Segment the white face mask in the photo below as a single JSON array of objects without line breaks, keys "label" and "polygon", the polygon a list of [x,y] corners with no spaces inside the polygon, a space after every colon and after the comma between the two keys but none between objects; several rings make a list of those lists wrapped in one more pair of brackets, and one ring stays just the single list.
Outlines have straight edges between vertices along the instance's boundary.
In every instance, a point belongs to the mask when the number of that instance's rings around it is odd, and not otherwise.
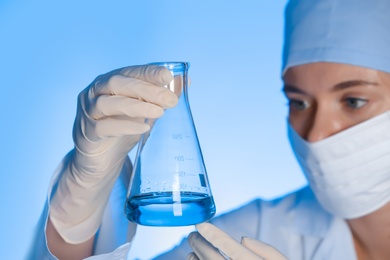
[{"label": "white face mask", "polygon": [[360,217],[373,212],[383,206],[390,201],[390,110],[382,114],[318,142],[310,143],[302,139],[289,124],[288,131],[289,140],[296,157],[302,169],[305,174],[314,193],[322,206],[331,213],[342,218],[350,219]]}]

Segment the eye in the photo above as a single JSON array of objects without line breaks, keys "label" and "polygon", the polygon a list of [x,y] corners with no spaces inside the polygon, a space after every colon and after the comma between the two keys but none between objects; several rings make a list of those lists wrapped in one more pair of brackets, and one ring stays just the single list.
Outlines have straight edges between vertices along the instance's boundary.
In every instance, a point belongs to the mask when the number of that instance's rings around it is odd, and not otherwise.
[{"label": "eye", "polygon": [[300,111],[305,109],[309,107],[309,103],[306,101],[294,99],[291,99],[287,102],[289,102],[289,107]]},{"label": "eye", "polygon": [[368,101],[369,100],[358,98],[347,98],[344,100],[346,104],[349,108],[356,109],[357,109],[364,106]]}]

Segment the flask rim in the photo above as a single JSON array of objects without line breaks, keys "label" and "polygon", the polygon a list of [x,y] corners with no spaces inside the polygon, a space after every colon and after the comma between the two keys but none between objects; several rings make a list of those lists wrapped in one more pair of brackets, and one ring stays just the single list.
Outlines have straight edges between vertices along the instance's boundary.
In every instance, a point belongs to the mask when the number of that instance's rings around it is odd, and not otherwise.
[{"label": "flask rim", "polygon": [[148,65],[152,65],[163,66],[172,71],[176,71],[175,72],[188,70],[190,66],[190,64],[189,62],[179,61],[163,61],[159,62],[154,62],[148,63]]}]

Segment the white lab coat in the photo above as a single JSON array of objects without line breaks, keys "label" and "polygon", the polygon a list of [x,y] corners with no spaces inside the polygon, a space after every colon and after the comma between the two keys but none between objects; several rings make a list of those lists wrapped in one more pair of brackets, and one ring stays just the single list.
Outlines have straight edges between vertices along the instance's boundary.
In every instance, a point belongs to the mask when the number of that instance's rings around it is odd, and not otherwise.
[{"label": "white lab coat", "polygon": [[[306,187],[284,197],[270,201],[257,199],[235,210],[215,218],[212,222],[239,241],[242,236],[248,236],[265,242],[274,246],[290,259],[296,260],[345,259],[352,260],[357,259],[351,233],[345,221],[335,217],[324,211],[315,198],[310,188]],[[136,225],[128,221],[123,213],[123,207],[126,195],[127,183],[126,173],[122,173],[115,185],[105,212],[102,224],[97,235],[94,256],[87,259],[94,260],[119,260],[126,259],[131,246],[131,242],[135,234]],[[38,225],[35,238],[29,254],[28,259],[57,259],[48,251],[45,235],[45,231],[48,213],[48,202],[45,207]],[[160,260],[184,259],[191,250],[185,238],[181,243],[170,251],[156,258]],[[57,170],[54,174],[49,190],[49,200],[59,178],[60,170]],[[61,164],[58,169],[62,168]]]}]

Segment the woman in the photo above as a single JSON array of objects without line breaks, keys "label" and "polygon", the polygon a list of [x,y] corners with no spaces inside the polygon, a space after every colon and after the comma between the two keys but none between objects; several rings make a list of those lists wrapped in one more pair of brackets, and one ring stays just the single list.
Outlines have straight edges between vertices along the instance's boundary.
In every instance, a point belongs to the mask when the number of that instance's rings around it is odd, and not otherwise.
[{"label": "woman", "polygon": [[[309,182],[311,190],[304,189],[269,204],[261,202],[258,211],[260,230],[255,237],[274,246],[291,259],[390,259],[389,241],[390,197],[390,48],[390,18],[388,14],[390,7],[389,1],[290,1],[286,10],[286,31],[283,72],[284,92],[289,102],[288,132],[292,148]],[[211,226],[201,226],[199,231],[203,236],[230,256],[241,254],[242,259],[250,259],[244,247],[233,247],[231,241],[223,235],[211,235],[220,232]],[[189,238],[195,253],[209,259],[216,253],[197,233]],[[275,259],[282,256],[273,250],[267,259]]]},{"label": "woman", "polygon": [[[390,47],[390,3],[386,0],[366,1],[306,0],[292,1],[287,4],[283,71],[284,91],[289,102],[288,130],[292,148],[311,186],[270,202],[256,200],[241,208],[214,219],[211,224],[198,225],[199,232],[189,235],[190,248],[185,239],[178,247],[163,255],[159,259],[184,259],[190,251],[194,251],[189,257],[195,259],[223,259],[222,253],[233,259],[283,259],[284,255],[290,259],[389,259],[390,215]],[[127,177],[131,169],[127,154],[137,141],[140,134],[149,129],[143,122],[142,117],[157,118],[163,114],[163,110],[174,106],[178,100],[174,94],[161,87],[172,80],[171,75],[163,68],[152,66],[134,66],[113,71],[99,77],[79,95],[78,110],[74,126],[75,148],[65,157],[53,179],[49,200],[49,214],[46,232],[48,247],[42,246],[36,255],[40,258],[51,256],[49,250],[60,259],[75,259],[102,254],[99,259],[125,259],[136,226],[129,224],[129,236],[119,229],[128,221],[122,216],[112,216],[112,212],[119,212],[124,202],[116,200],[116,196],[125,196]],[[244,236],[252,239],[244,238],[242,244],[234,242]],[[281,252],[263,244],[257,240],[265,242]],[[42,231],[40,241],[45,239]]]}]

